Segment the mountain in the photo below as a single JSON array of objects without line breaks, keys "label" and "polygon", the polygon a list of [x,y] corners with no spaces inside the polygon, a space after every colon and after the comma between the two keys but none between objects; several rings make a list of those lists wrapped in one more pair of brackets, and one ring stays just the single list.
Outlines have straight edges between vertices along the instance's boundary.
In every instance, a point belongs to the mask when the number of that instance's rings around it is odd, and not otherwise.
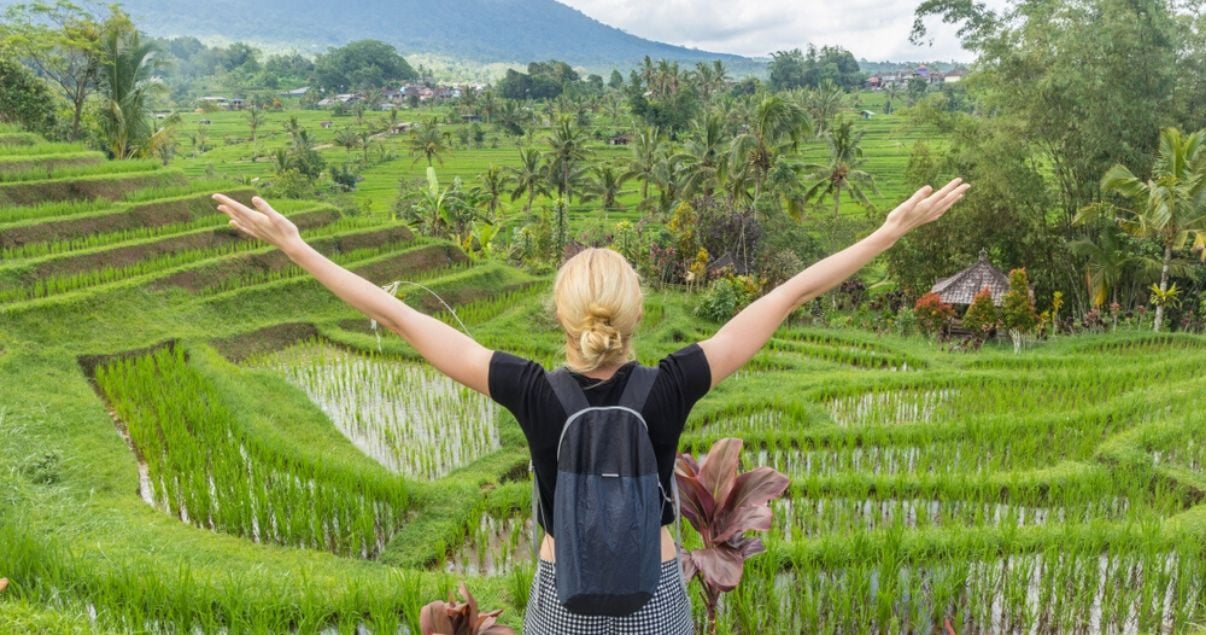
[{"label": "mountain", "polygon": [[[345,2],[321,0],[122,0],[121,4],[143,31],[158,36],[192,35],[203,40],[242,41],[315,53],[359,39],[377,39],[395,45],[401,53],[428,53],[482,62],[519,62],[559,59],[575,65],[591,67],[635,65],[644,56],[691,62],[719,59],[738,63],[748,61],[740,56],[700,51],[639,38],[595,20],[570,7],[551,0],[360,0]],[[14,4],[18,0],[0,0],[0,6]]]}]

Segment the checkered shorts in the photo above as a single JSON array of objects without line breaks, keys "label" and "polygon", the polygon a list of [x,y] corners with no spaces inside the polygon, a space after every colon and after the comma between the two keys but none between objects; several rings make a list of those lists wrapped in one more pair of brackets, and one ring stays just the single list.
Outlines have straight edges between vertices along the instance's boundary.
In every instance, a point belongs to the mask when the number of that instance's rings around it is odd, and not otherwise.
[{"label": "checkered shorts", "polygon": [[640,609],[631,615],[620,617],[581,615],[569,612],[557,599],[554,565],[540,558],[537,573],[534,577],[524,621],[524,635],[685,635],[694,633],[691,606],[680,579],[678,560],[670,560],[662,562],[658,586],[652,598]]}]

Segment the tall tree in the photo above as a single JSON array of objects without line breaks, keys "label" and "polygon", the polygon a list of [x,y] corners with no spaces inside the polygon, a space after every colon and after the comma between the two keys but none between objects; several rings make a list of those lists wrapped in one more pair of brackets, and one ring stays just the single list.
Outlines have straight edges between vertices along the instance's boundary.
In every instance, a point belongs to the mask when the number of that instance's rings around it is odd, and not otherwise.
[{"label": "tall tree", "polygon": [[664,152],[662,138],[658,129],[654,127],[646,127],[636,131],[631,148],[630,175],[641,180],[641,206],[647,205],[649,200],[649,186],[654,177],[654,171]]},{"label": "tall tree", "polygon": [[537,195],[547,194],[546,179],[547,164],[544,157],[540,151],[534,148],[521,148],[520,153],[520,163],[518,167],[511,167],[507,169],[515,186],[511,195],[512,201],[526,195],[525,212],[530,214],[534,200]]},{"label": "tall tree", "polygon": [[490,165],[485,172],[480,175],[479,185],[474,188],[474,196],[485,205],[489,215],[488,221],[493,223],[497,215],[497,210],[503,196],[511,185],[511,176],[502,168],[495,165]]},{"label": "tall tree", "polygon": [[829,164],[811,164],[806,167],[812,171],[815,182],[806,192],[806,198],[821,198],[827,196],[832,198],[835,219],[839,215],[842,192],[847,192],[857,201],[866,206],[872,206],[866,195],[866,189],[877,192],[872,175],[862,169],[866,163],[861,146],[864,131],[854,131],[852,121],[846,120],[825,135],[826,141],[829,151]]},{"label": "tall tree", "polygon": [[116,9],[103,25],[102,46],[102,61],[100,69],[102,105],[100,111],[101,130],[108,152],[118,159],[153,153],[157,135],[170,134],[165,130],[155,130],[150,114],[153,97],[166,89],[156,74],[162,67],[157,48],[153,43],[143,40],[128,16]]},{"label": "tall tree", "polygon": [[754,183],[754,199],[758,198],[767,177],[782,153],[795,151],[804,135],[811,129],[811,123],[805,111],[797,105],[778,95],[768,95],[761,100],[754,109],[751,119],[746,125],[746,131],[736,137],[732,143],[733,167],[747,171]]},{"label": "tall tree", "polygon": [[[1131,203],[1131,207],[1097,205],[1086,208],[1077,218],[1082,221],[1095,219],[1103,212],[1113,212],[1120,226],[1129,233],[1138,237],[1156,239],[1164,252],[1158,288],[1161,296],[1167,293],[1170,265],[1174,253],[1189,246],[1202,252],[1201,257],[1206,260],[1206,141],[1206,129],[1186,136],[1175,128],[1165,128],[1160,132],[1158,153],[1148,180],[1142,180],[1123,165],[1116,165],[1109,169],[1101,180],[1103,191],[1119,194]],[[1159,331],[1163,322],[1164,302],[1159,302],[1156,307],[1154,330]]]},{"label": "tall tree", "polygon": [[449,151],[446,134],[440,128],[438,121],[434,117],[427,122],[417,127],[411,134],[409,145],[412,155],[416,157],[415,162],[422,158],[426,159],[428,167],[432,167],[433,159],[443,165],[443,154]]},{"label": "tall tree", "polygon": [[98,88],[103,53],[102,26],[94,15],[67,0],[57,0],[52,4],[40,2],[14,5],[5,12],[4,23],[0,24],[0,49],[8,49],[50,83],[72,105],[71,138],[81,137],[81,122],[84,106],[88,99]]},{"label": "tall tree", "polygon": [[588,159],[587,137],[581,128],[575,125],[567,118],[563,118],[546,140],[549,146],[549,182],[559,194],[559,212],[557,222],[559,250],[564,248],[567,237],[567,209],[575,187],[583,176],[582,164]]},{"label": "tall tree", "polygon": [[48,134],[54,126],[54,102],[46,85],[21,64],[11,60],[0,58],[0,122],[14,122],[31,131]]},{"label": "tall tree", "polygon": [[324,90],[342,92],[349,92],[371,88],[379,88],[391,82],[415,79],[418,75],[392,45],[372,39],[352,42],[342,47],[330,49],[327,53],[318,56],[315,66],[314,76],[318,86]]}]

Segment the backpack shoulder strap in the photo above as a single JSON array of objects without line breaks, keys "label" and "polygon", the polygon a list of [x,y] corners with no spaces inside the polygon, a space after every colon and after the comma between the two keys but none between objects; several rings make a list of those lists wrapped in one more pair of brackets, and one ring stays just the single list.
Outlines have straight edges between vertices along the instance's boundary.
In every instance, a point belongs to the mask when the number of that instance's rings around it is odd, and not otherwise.
[{"label": "backpack shoulder strap", "polygon": [[560,368],[547,374],[547,378],[568,417],[579,411],[591,407],[582,389],[565,368]]},{"label": "backpack shoulder strap", "polygon": [[631,409],[639,413],[644,406],[658,373],[657,369],[643,366],[636,364],[630,374],[618,405]]}]

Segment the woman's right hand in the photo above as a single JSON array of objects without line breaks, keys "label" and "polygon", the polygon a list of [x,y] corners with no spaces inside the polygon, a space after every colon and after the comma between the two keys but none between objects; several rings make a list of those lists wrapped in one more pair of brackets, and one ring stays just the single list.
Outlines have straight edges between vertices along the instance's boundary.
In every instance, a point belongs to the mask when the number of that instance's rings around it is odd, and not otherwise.
[{"label": "woman's right hand", "polygon": [[933,221],[939,218],[955,203],[961,199],[971,185],[962,182],[962,178],[955,178],[939,190],[935,191],[929,186],[922,187],[911,197],[899,205],[889,214],[882,227],[895,241],[916,227]]},{"label": "woman's right hand", "polygon": [[224,194],[216,193],[211,197],[219,203],[217,209],[231,218],[230,225],[249,235],[269,243],[287,253],[291,250],[305,244],[295,224],[272,208],[266,201],[257,196],[252,198],[253,209]]}]

